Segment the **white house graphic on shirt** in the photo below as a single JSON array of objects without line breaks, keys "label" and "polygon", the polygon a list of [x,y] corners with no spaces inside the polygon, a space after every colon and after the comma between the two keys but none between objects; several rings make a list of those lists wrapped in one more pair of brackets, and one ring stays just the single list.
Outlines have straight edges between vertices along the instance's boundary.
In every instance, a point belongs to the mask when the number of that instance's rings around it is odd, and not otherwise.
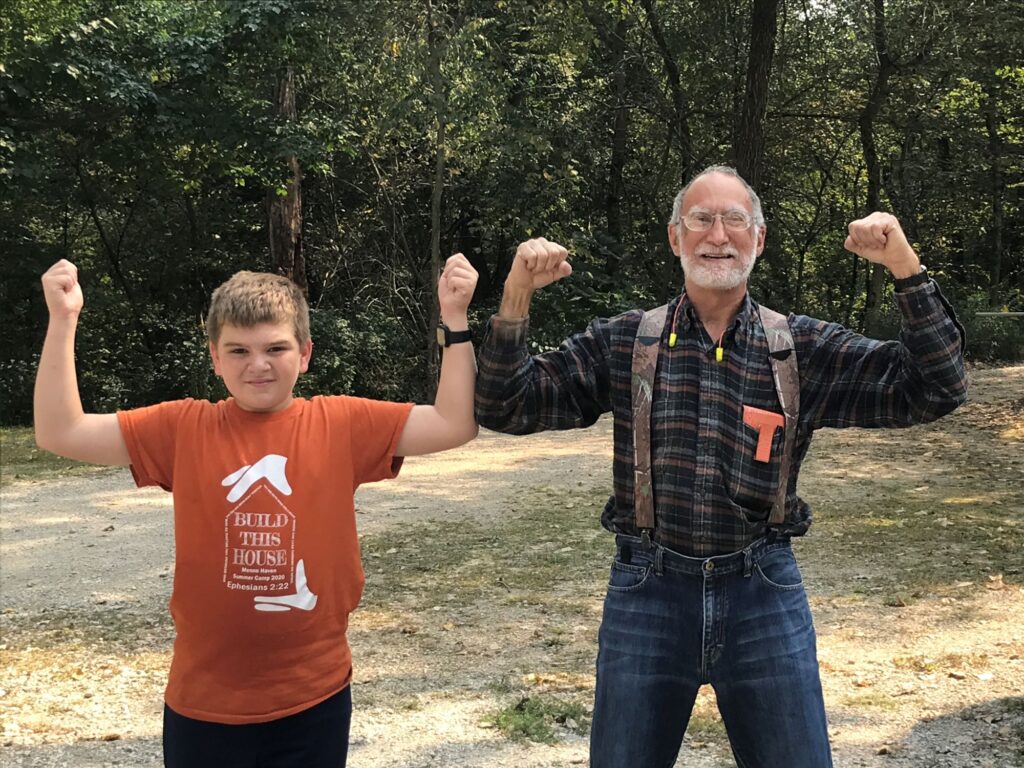
[{"label": "white house graphic on shirt", "polygon": [[283,499],[293,493],[286,476],[287,457],[276,454],[268,454],[251,465],[246,465],[222,479],[222,486],[231,486],[226,498],[230,502],[238,502],[225,516],[225,542],[224,583],[228,589],[254,592],[254,608],[266,612],[280,612],[295,609],[309,611],[315,607],[318,597],[309,589],[303,560],[295,558],[296,517]]}]

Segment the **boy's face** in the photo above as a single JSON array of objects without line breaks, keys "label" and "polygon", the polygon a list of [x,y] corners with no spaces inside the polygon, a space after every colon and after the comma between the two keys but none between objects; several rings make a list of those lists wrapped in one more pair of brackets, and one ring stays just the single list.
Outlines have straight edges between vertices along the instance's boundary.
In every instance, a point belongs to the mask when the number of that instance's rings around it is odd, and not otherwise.
[{"label": "boy's face", "polygon": [[292,324],[288,322],[276,323],[263,323],[248,328],[227,324],[223,326],[217,343],[210,342],[210,351],[215,373],[222,378],[228,390],[242,410],[254,412],[276,412],[289,406],[292,400],[292,390],[300,374],[307,371],[312,349],[311,340],[302,345],[297,342]]}]

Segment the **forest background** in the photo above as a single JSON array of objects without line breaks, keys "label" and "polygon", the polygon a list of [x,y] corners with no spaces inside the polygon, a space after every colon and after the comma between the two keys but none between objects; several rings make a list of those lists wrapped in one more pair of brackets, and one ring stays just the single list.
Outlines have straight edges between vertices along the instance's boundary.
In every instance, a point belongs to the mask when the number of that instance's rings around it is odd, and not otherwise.
[{"label": "forest background", "polygon": [[572,279],[539,294],[532,310],[531,344],[548,349],[595,316],[662,303],[680,289],[681,273],[664,235],[673,195],[694,173],[711,163],[733,163],[762,195],[768,226],[767,249],[752,277],[752,294],[767,305],[836,321],[881,338],[899,331],[887,275],[842,249],[847,222],[874,209],[893,210],[968,328],[968,357],[984,361],[1024,359],[1024,318],[978,313],[1024,309],[1024,35],[1024,5],[1018,0],[807,0],[683,1],[396,0],[6,0],[0,28],[0,424],[27,424],[31,418],[31,387],[47,319],[38,276],[60,257],[79,265],[86,298],[78,344],[80,386],[86,408],[105,411],[179,397],[222,395],[209,370],[202,322],[211,289],[239,268],[287,273],[308,290],[316,354],[300,392],[341,392],[390,399],[428,399],[437,367],[435,279],[446,255],[462,250],[481,273],[472,311],[478,332],[496,306],[517,242],[540,234],[569,246],[575,269]]}]

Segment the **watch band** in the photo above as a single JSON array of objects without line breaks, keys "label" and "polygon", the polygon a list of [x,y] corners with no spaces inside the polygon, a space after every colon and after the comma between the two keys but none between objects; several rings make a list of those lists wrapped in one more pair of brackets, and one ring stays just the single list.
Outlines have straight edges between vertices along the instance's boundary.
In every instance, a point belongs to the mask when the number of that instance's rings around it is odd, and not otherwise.
[{"label": "watch band", "polygon": [[454,344],[463,343],[468,342],[472,340],[472,331],[468,329],[460,331],[453,331],[446,326],[443,322],[439,322],[437,329],[437,341],[439,345],[446,348]]},{"label": "watch band", "polygon": [[921,264],[921,268],[917,274],[908,277],[895,279],[894,283],[896,291],[902,291],[916,286],[925,284],[930,278],[927,272],[925,265]]}]

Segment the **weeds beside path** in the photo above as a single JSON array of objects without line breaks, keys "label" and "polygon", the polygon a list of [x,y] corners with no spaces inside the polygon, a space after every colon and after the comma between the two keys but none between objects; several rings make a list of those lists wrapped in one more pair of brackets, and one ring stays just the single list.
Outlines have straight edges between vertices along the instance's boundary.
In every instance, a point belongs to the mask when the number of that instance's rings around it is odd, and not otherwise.
[{"label": "weeds beside path", "polygon": [[[356,667],[351,765],[355,768],[450,766],[559,766],[584,764],[597,630],[612,542],[598,521],[610,481],[610,423],[603,421],[589,431],[514,438],[485,433],[472,445],[447,455],[409,461],[398,481],[365,487],[357,497],[368,588],[350,632]],[[910,768],[1024,765],[1024,366],[973,371],[972,403],[934,425],[899,431],[825,431],[816,436],[799,488],[817,513],[811,534],[796,544],[814,611],[837,766]],[[74,474],[63,478],[14,480],[3,487],[0,710],[0,764],[15,766],[159,766],[160,700],[172,643],[166,608],[173,568],[169,496],[133,489],[127,472]],[[711,691],[701,694],[679,764],[704,768],[732,765]]]}]

